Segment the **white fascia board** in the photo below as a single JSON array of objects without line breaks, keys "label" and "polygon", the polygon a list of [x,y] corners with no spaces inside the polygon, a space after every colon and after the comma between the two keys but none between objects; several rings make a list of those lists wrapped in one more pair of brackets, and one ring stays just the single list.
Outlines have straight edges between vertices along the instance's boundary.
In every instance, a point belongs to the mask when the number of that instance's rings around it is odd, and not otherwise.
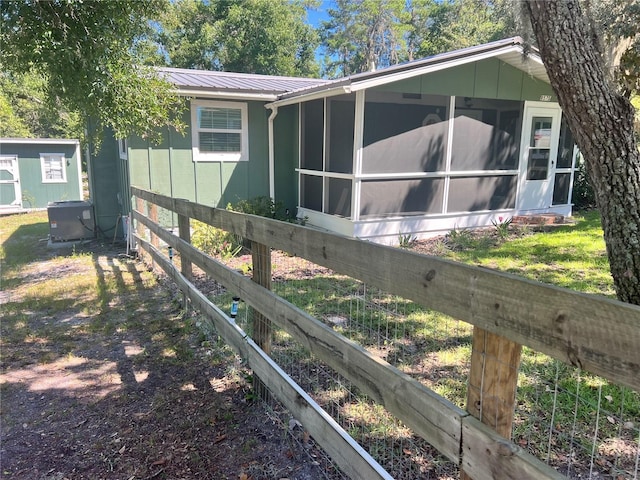
[{"label": "white fascia board", "polygon": [[[491,58],[499,58],[503,54],[516,52],[521,53],[522,51],[519,46],[510,46],[486,52],[440,62],[435,64],[427,65],[409,70],[379,76],[371,79],[354,82],[351,86],[351,91],[357,91],[391,83],[438,71],[447,69]],[[531,60],[536,58],[530,55]]]},{"label": "white fascia board", "polygon": [[56,144],[75,145],[79,145],[79,140],[75,139],[65,139],[43,138],[0,138],[0,144]]},{"label": "white fascia board", "polygon": [[277,99],[277,94],[237,92],[233,92],[216,90],[190,90],[180,89],[173,92],[184,97],[195,97],[205,99],[223,99],[249,101],[266,101],[270,102]]},{"label": "white fascia board", "polygon": [[302,102],[334,96],[344,94],[348,94],[352,92],[352,88],[351,85],[342,85],[342,86],[331,88],[324,90],[311,92],[307,94],[303,94],[274,102],[265,106],[270,109],[271,106],[280,107],[294,104],[298,104]]}]

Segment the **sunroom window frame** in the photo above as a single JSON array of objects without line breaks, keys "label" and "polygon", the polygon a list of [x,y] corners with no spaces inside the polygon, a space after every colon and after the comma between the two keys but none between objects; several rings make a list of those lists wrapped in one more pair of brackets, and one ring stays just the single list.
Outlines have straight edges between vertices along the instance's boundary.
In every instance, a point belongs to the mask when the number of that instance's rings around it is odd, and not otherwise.
[{"label": "sunroom window frame", "polygon": [[[209,100],[191,100],[191,122],[193,162],[240,162],[249,160],[248,123],[248,106],[246,102],[236,102]],[[241,129],[206,128],[200,128],[198,120],[198,110],[201,108],[219,108],[240,110],[241,120]],[[236,133],[240,134],[240,152],[200,152],[200,132],[227,133]]]}]

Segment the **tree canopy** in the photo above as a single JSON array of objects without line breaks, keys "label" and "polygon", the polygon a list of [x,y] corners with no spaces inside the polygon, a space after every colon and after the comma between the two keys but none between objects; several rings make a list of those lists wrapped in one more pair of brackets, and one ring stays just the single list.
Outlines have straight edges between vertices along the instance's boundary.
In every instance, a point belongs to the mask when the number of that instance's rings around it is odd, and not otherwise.
[{"label": "tree canopy", "polygon": [[168,121],[168,113],[178,108],[179,103],[170,85],[152,72],[149,68],[141,67],[132,48],[136,38],[145,28],[150,18],[155,17],[166,5],[165,0],[119,0],[86,2],[57,0],[9,0],[0,2],[2,25],[0,32],[0,45],[3,51],[2,66],[4,70],[20,75],[31,71],[39,73],[46,80],[46,93],[49,98],[60,102],[70,111],[81,112],[82,116],[96,118],[104,125],[112,128],[118,137],[128,133],[147,134]]},{"label": "tree canopy", "polygon": [[515,23],[510,15],[509,0],[364,0],[356,2],[348,0],[335,0],[335,8],[328,9],[329,19],[320,26],[322,45],[325,54],[324,72],[327,76],[336,77],[383,67],[451,50],[484,43],[506,37],[515,35]]},{"label": "tree canopy", "polygon": [[178,0],[171,3],[164,15],[160,17],[155,39],[160,50],[166,53],[168,64],[175,67],[290,76],[317,76],[319,72],[314,56],[318,41],[316,31],[306,22],[307,6],[314,4],[297,0],[223,0],[215,2],[204,2],[197,0]]}]

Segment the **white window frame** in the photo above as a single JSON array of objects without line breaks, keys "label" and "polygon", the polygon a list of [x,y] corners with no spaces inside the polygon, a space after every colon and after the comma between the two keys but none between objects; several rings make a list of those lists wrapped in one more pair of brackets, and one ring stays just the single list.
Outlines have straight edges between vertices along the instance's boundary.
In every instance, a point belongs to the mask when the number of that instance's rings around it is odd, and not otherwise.
[{"label": "white window frame", "polygon": [[[67,183],[66,166],[66,159],[64,153],[40,153],[41,173],[42,183]],[[59,160],[61,165],[62,175],[62,179],[56,179],[48,178],[49,172],[46,165],[47,159],[52,159],[55,158]]]},{"label": "white window frame", "polygon": [[128,158],[128,141],[125,137],[124,139],[117,139],[118,150],[119,154],[119,158],[123,160],[127,160]]},{"label": "white window frame", "polygon": [[[248,161],[249,157],[248,134],[248,109],[246,103],[238,102],[231,102],[204,100],[191,100],[191,120],[192,140],[193,162],[231,162]],[[238,109],[241,113],[241,129],[237,130],[223,129],[204,129],[198,128],[198,109],[202,107]],[[240,152],[200,152],[199,145],[199,135],[201,131],[212,132],[239,133],[241,138]]]}]

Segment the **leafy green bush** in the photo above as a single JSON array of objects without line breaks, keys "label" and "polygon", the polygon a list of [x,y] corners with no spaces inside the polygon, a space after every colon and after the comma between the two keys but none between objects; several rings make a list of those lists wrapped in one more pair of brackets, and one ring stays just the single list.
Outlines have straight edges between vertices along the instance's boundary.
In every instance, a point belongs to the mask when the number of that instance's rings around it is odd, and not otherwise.
[{"label": "leafy green bush", "polygon": [[276,202],[271,198],[267,196],[260,196],[250,199],[240,201],[235,204],[227,204],[227,210],[249,214],[286,221],[290,221],[291,217],[288,211],[282,202]]},{"label": "leafy green bush", "polygon": [[579,156],[577,168],[574,175],[574,183],[572,197],[572,202],[576,210],[588,210],[596,207],[595,194],[588,177],[585,163],[581,156]]},{"label": "leafy green bush", "polygon": [[216,228],[205,223],[193,219],[192,224],[193,230],[191,238],[192,245],[211,256],[218,256],[225,260],[234,257],[239,254],[242,249],[242,244],[238,242],[234,235],[221,229]]}]

